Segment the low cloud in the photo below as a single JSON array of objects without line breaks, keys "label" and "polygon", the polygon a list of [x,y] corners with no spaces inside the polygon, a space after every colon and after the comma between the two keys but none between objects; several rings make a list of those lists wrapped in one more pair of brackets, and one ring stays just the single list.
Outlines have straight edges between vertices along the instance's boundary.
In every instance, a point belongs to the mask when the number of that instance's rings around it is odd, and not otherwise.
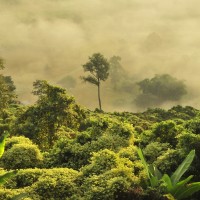
[{"label": "low cloud", "polygon": [[[96,98],[96,88],[88,85],[82,84],[79,78],[83,73],[82,65],[87,61],[89,56],[96,52],[104,54],[109,59],[114,55],[122,57],[121,64],[129,76],[129,83],[125,81],[123,84],[128,88],[132,87],[132,84],[147,78],[151,78],[156,74],[170,74],[181,80],[185,80],[189,92],[182,103],[191,105],[199,108],[200,92],[198,91],[200,70],[199,69],[200,59],[199,52],[200,40],[198,23],[200,18],[198,7],[200,6],[200,2],[196,0],[186,1],[188,0],[166,1],[154,0],[150,1],[140,0],[111,0],[107,1],[97,0],[88,0],[84,1],[80,0],[41,0],[37,2],[22,0],[1,0],[0,5],[0,24],[1,28],[0,37],[0,56],[6,60],[6,68],[3,73],[12,76],[16,85],[20,97],[22,101],[30,103],[34,102],[34,98],[31,94],[32,86],[32,82],[38,79],[46,79],[55,84],[69,75],[76,80],[76,86],[68,91],[75,96],[79,103],[92,109],[96,107],[97,103]],[[105,110],[130,110],[134,111],[138,109],[130,104],[132,97],[137,95],[137,88],[132,90],[132,94],[125,93],[124,99],[111,89],[109,83],[104,83],[102,90],[102,98]]]}]

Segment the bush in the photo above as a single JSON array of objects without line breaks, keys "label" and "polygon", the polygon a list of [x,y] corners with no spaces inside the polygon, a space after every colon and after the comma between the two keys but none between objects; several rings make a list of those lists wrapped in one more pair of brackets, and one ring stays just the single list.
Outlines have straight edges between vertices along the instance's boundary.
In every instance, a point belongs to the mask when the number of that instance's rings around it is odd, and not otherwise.
[{"label": "bush", "polygon": [[113,122],[109,124],[109,126],[107,130],[107,134],[111,134],[112,136],[112,134],[117,135],[125,139],[130,142],[130,143],[134,141],[134,134],[135,132],[133,126],[129,123],[124,122],[122,123],[123,122],[113,120]]},{"label": "bush", "polygon": [[186,154],[192,149],[194,149],[196,153],[194,161],[192,164],[192,167],[191,167],[189,172],[192,174],[195,174],[195,181],[199,181],[200,179],[200,136],[199,134],[195,134],[188,132],[187,132],[180,134],[178,137],[178,143],[177,147],[181,149],[182,149],[182,154]]},{"label": "bush", "polygon": [[189,120],[189,121],[185,123],[185,128],[189,131],[195,134],[200,134],[200,119],[198,118],[194,118],[196,119]]},{"label": "bush", "polygon": [[44,173],[45,173],[46,169],[40,169],[34,168],[36,169],[21,169],[17,171],[19,172],[8,181],[6,182],[4,186],[9,189],[18,189],[31,186],[36,182],[37,182],[40,176]]},{"label": "bush", "polygon": [[180,125],[176,125],[176,123],[175,122],[171,120],[167,120],[159,123],[155,125],[152,131],[152,134],[151,139],[163,143],[168,143],[172,145],[174,147],[176,146],[177,142],[176,136],[182,132],[184,130],[182,126]]},{"label": "bush", "polygon": [[59,168],[61,169],[54,169],[48,170],[39,177],[38,181],[33,184],[32,187],[33,191],[37,193],[39,195],[40,199],[41,200],[54,199],[65,200],[75,195],[76,194],[77,200],[80,193],[79,187],[77,186],[76,181],[78,180],[79,176],[79,172],[76,171],[71,169],[63,168],[64,169]]},{"label": "bush", "polygon": [[[119,170],[117,173],[117,171],[110,171],[107,173],[98,176],[94,175],[91,177],[87,178],[84,182],[82,186],[82,190],[84,191],[84,195],[85,199],[90,200],[94,200],[92,199],[99,200],[115,200],[118,196],[121,193],[127,191],[131,188],[134,181],[130,173],[132,173],[130,171],[126,173],[129,173],[123,176],[122,171]],[[122,174],[116,174],[119,172]],[[125,174],[125,169],[123,171]]]},{"label": "bush", "polygon": [[93,153],[93,157],[91,159],[91,164],[90,164],[83,168],[83,173],[85,176],[89,176],[90,174],[94,174],[98,175],[105,172],[106,171],[111,170],[113,168],[117,167],[118,163],[118,159],[117,154],[107,149],[105,149],[96,153]]},{"label": "bush", "polygon": [[23,136],[18,136],[16,137],[15,135],[14,137],[8,138],[6,140],[5,150],[11,149],[13,145],[18,144],[28,144],[32,145],[33,144],[31,140],[30,139]]},{"label": "bush", "polygon": [[143,152],[146,158],[149,163],[154,163],[152,162],[156,161],[157,157],[161,156],[162,154],[168,150],[171,146],[170,147],[169,143],[162,143],[156,142],[152,142],[146,146]]},{"label": "bush", "polygon": [[44,155],[44,166],[48,168],[57,167],[66,167],[76,169],[78,169],[87,164],[88,162],[87,160],[90,155],[89,150],[85,147],[87,146],[88,148],[88,145],[82,145],[71,140],[60,138],[62,139],[58,140],[52,150]]},{"label": "bush", "polygon": [[71,169],[65,168],[55,168],[53,169],[27,169],[19,170],[17,174],[9,180],[8,181],[5,185],[6,188],[4,192],[0,193],[0,198],[2,194],[3,196],[10,194],[13,190],[14,194],[13,195],[17,193],[15,191],[21,190],[26,193],[27,191],[28,195],[26,196],[34,200],[36,199],[39,200],[53,199],[65,200],[69,198],[73,197],[73,195],[78,198],[80,191],[78,187],[81,173],[77,171]]},{"label": "bush", "polygon": [[43,158],[43,157],[40,151],[36,145],[32,144],[27,144],[23,143],[25,144],[14,144],[11,148],[6,151],[2,157],[2,164],[4,168],[9,169],[19,169],[32,168],[40,166],[42,162]]},{"label": "bush", "polygon": [[200,135],[194,134],[189,132],[185,132],[177,136],[178,140],[178,144],[177,147],[183,149],[184,149],[184,150],[187,154],[191,149],[195,149],[196,155],[197,156],[199,156],[200,154]]},{"label": "bush", "polygon": [[133,145],[130,145],[130,146],[120,149],[120,151],[118,153],[119,157],[122,158],[126,158],[132,161],[133,163],[136,159],[137,161],[137,154],[138,156],[137,151],[137,147]]},{"label": "bush", "polygon": [[167,151],[157,158],[157,161],[155,161],[155,165],[157,165],[159,169],[163,172],[167,173],[168,174],[172,174],[172,172],[174,172],[177,168],[183,159],[183,155],[181,154],[181,150],[168,149]]},{"label": "bush", "polygon": [[108,149],[113,151],[118,152],[121,148],[129,146],[131,144],[135,141],[134,134],[134,130],[131,124],[119,122],[118,120],[108,119],[107,123],[104,123],[107,118],[102,118],[98,123],[97,119],[99,118],[92,117],[90,122],[92,127],[87,127],[86,131],[77,132],[75,139],[64,138],[60,138],[55,144],[52,150],[48,151],[50,152],[45,155],[45,167],[65,167],[72,168],[76,170],[79,169],[89,163],[89,159],[92,152],[97,152],[104,149]]},{"label": "bush", "polygon": [[[94,153],[91,159],[90,164],[82,168],[83,176],[83,183],[81,188],[84,193],[85,199],[90,200],[94,199],[97,200],[114,200],[119,197],[125,196],[126,192],[127,192],[133,188],[138,186],[141,180],[141,176],[136,176],[134,169],[134,163],[129,160],[130,159],[124,158],[120,158],[119,155],[109,150],[105,149],[96,153]],[[140,172],[143,170],[141,168]]]},{"label": "bush", "polygon": [[12,200],[13,197],[19,194],[24,193],[24,192],[23,188],[22,190],[4,189],[0,188],[0,200]]}]

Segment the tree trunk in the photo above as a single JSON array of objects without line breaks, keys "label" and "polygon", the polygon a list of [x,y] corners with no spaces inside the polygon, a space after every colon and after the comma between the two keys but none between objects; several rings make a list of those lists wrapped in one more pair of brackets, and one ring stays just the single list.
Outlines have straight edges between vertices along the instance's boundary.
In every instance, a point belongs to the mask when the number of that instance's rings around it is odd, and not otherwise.
[{"label": "tree trunk", "polygon": [[101,105],[100,92],[100,81],[98,81],[98,95],[99,105],[99,109],[102,110]]}]

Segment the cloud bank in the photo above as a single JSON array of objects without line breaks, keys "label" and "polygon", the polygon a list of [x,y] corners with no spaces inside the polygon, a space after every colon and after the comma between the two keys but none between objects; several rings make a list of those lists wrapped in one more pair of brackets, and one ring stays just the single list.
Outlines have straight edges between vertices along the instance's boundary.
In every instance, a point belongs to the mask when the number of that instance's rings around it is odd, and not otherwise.
[{"label": "cloud bank", "polygon": [[[76,88],[68,88],[69,92],[75,96],[78,102],[92,109],[97,106],[96,88],[92,86],[82,84],[79,78],[83,73],[82,65],[87,61],[89,56],[96,52],[100,52],[108,58],[114,55],[122,57],[121,64],[127,72],[133,81],[137,82],[147,78],[151,78],[156,74],[170,74],[178,79],[184,80],[188,89],[188,95],[180,102],[184,105],[190,105],[200,108],[199,76],[200,72],[200,58],[199,54],[200,42],[199,26],[200,18],[199,10],[200,2],[196,0],[170,0],[166,1],[154,0],[149,1],[143,0],[110,0],[106,1],[100,0],[43,0],[37,1],[15,0],[0,0],[0,56],[6,60],[6,69],[4,73],[12,76],[18,90],[17,91],[21,100],[26,103],[30,103],[34,102],[34,98],[30,93],[32,89],[32,82],[38,79],[46,79],[54,84],[69,76],[76,79]],[[132,94],[124,94],[125,102],[120,94],[114,93],[109,84],[104,83],[102,90],[103,105],[105,110],[130,110],[135,111],[138,109],[131,103],[137,90],[133,90]]]}]

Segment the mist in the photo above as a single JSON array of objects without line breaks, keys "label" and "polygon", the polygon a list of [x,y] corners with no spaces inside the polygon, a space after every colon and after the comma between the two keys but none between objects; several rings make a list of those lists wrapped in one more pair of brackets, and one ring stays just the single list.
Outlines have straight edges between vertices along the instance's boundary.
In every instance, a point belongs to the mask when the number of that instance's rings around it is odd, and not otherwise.
[{"label": "mist", "polygon": [[[88,84],[83,84],[80,79],[80,75],[84,75],[82,65],[88,61],[88,57],[94,53],[99,52],[109,59],[113,56],[121,56],[121,65],[128,75],[128,79],[130,87],[126,86],[126,88],[133,88],[122,94],[113,89],[110,80],[102,84],[102,99],[103,109],[107,111],[119,110],[137,111],[138,107],[133,104],[134,99],[138,93],[138,89],[134,84],[146,78],[151,78],[158,74],[169,74],[178,79],[184,82],[187,87],[187,93],[181,101],[162,104],[166,108],[177,104],[193,106],[200,109],[200,92],[199,88],[200,62],[200,39],[199,28],[200,17],[199,10],[200,2],[196,0],[170,0],[166,1],[154,0],[149,1],[145,0],[110,0],[106,1],[100,0],[43,0],[37,1],[15,0],[0,0],[0,55],[5,61],[6,69],[2,72],[6,75],[11,75],[15,83],[20,100],[24,103],[28,104],[32,103],[36,100],[31,94],[33,81],[37,79],[45,79],[49,81],[53,84],[59,84],[67,89],[68,92],[74,96],[79,103],[88,108],[93,109],[98,106],[96,87]],[[69,80],[74,80],[74,86],[70,86]],[[68,84],[63,83],[67,78]]]}]

